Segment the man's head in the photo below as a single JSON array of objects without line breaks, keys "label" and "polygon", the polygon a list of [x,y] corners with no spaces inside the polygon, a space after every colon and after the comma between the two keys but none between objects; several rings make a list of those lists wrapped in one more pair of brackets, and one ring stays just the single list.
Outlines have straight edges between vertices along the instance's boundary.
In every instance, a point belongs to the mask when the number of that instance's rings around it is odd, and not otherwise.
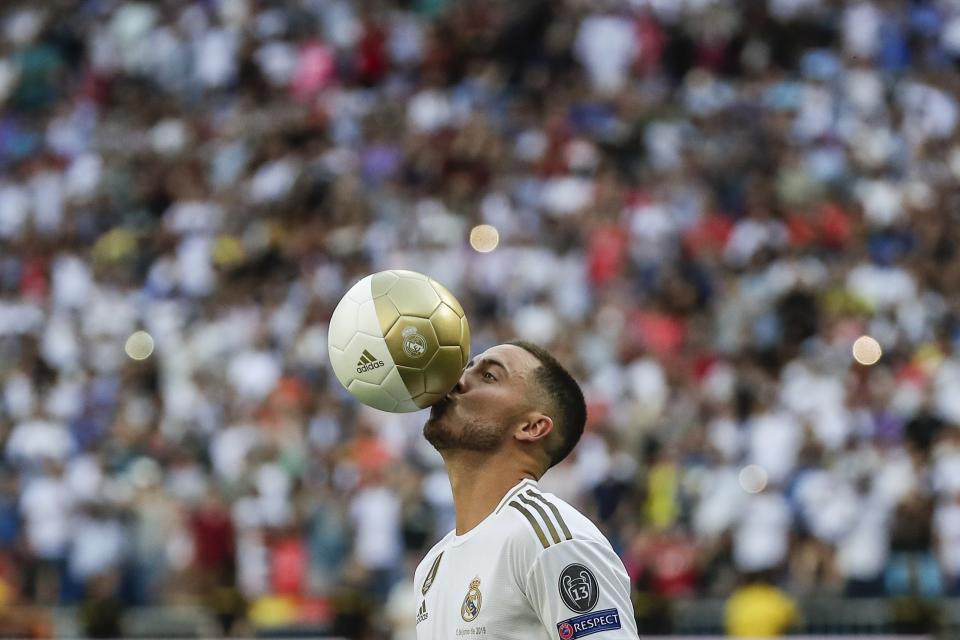
[{"label": "man's head", "polygon": [[492,453],[511,446],[526,454],[536,456],[541,464],[541,473],[566,457],[580,439],[585,422],[586,410],[582,392],[573,377],[544,349],[525,341],[515,341],[493,347],[473,358],[464,371],[457,385],[446,398],[433,407],[430,417],[424,427],[424,435],[440,452],[467,451]]}]

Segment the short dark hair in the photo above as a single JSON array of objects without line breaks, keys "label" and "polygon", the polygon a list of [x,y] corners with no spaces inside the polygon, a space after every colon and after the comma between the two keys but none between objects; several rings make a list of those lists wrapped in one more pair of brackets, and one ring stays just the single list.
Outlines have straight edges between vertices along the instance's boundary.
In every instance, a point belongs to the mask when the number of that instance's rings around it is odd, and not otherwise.
[{"label": "short dark hair", "polygon": [[540,387],[552,413],[551,417],[560,436],[547,450],[550,460],[548,468],[553,466],[564,460],[577,444],[583,432],[586,419],[586,405],[581,388],[569,372],[544,348],[524,340],[515,340],[506,343],[523,349],[538,359],[541,365],[534,370],[534,381]]}]

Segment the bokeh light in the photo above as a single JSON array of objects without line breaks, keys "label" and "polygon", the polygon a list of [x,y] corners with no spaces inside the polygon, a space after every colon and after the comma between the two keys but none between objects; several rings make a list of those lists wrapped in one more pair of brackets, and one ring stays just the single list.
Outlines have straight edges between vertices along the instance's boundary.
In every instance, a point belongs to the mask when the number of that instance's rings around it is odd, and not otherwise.
[{"label": "bokeh light", "polygon": [[151,335],[144,331],[135,331],[127,340],[125,346],[125,351],[128,357],[135,360],[144,360],[150,357],[154,349],[154,341]]},{"label": "bokeh light", "polygon": [[870,336],[864,335],[856,339],[852,348],[853,358],[862,365],[869,366],[875,364],[880,360],[882,353],[881,347],[877,340]]},{"label": "bokeh light", "polygon": [[767,487],[768,477],[766,470],[762,467],[756,464],[752,464],[744,467],[739,474],[739,481],[740,485],[746,492],[754,494],[759,493]]},{"label": "bokeh light", "polygon": [[494,226],[487,224],[482,224],[474,227],[470,233],[470,244],[473,249],[482,253],[487,253],[496,249],[499,243],[499,232]]}]

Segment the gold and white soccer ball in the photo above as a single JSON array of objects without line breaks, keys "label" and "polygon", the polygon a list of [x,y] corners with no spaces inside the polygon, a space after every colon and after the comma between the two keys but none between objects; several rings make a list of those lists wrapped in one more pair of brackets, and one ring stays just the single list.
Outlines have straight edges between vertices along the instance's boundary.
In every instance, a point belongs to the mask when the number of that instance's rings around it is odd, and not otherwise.
[{"label": "gold and white soccer ball", "polygon": [[470,356],[470,330],[462,306],[448,290],[436,281],[420,273],[402,270],[387,270],[364,277],[347,292],[334,310],[328,329],[328,350],[334,373],[347,390],[360,401],[374,408],[396,413],[416,411],[436,403],[455,386]]}]

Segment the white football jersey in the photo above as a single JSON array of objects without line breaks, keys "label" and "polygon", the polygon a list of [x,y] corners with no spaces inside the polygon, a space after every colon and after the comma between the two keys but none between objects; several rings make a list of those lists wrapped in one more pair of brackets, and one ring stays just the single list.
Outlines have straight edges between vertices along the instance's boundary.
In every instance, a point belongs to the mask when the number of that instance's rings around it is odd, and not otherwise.
[{"label": "white football jersey", "polygon": [[570,505],[550,494],[542,493],[534,480],[525,479],[511,489],[487,518],[461,537],[450,531],[427,555],[415,571],[415,591],[420,604],[416,616],[417,640],[455,640],[465,637],[482,636],[492,640],[571,640],[599,633],[596,640],[639,639],[630,594],[629,578],[621,561],[597,527]]}]

